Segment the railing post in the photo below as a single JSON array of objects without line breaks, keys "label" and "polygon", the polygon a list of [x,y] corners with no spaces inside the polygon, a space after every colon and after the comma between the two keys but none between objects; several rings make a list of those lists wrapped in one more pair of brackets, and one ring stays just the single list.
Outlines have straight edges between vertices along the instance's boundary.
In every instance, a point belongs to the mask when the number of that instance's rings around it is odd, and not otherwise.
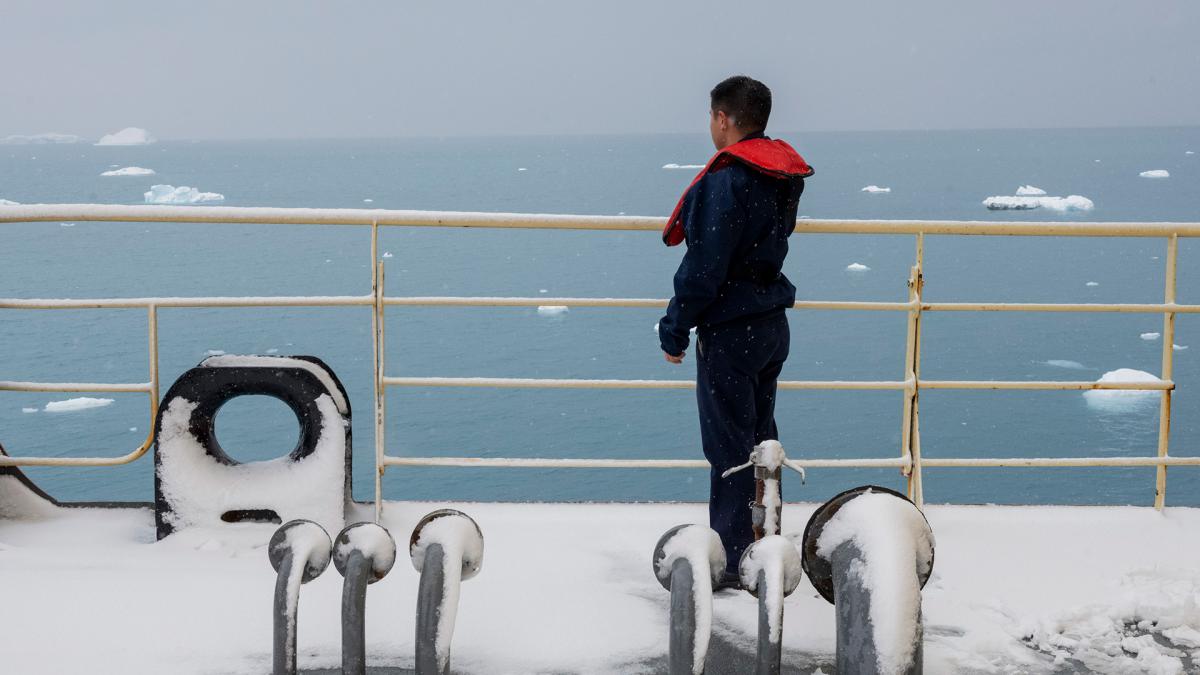
[{"label": "railing post", "polygon": [[[1176,312],[1168,309],[1164,314],[1162,336],[1162,355],[1161,378],[1168,381],[1173,380],[1173,364],[1174,334]],[[1176,301],[1176,288],[1178,245],[1178,234],[1172,234],[1168,239],[1168,248],[1166,261],[1164,302],[1172,306]],[[1158,458],[1168,457],[1172,391],[1165,388],[1161,393],[1158,444]],[[1155,509],[1160,510],[1164,509],[1167,469],[1167,465],[1159,465],[1156,470]]]},{"label": "railing post", "polygon": [[908,283],[910,307],[908,313],[904,375],[906,383],[902,414],[902,426],[901,451],[902,457],[910,463],[902,472],[907,478],[907,495],[920,509],[923,505],[923,490],[919,438],[919,392],[921,316],[922,310],[924,234],[920,232],[916,236],[916,264],[911,268]]}]

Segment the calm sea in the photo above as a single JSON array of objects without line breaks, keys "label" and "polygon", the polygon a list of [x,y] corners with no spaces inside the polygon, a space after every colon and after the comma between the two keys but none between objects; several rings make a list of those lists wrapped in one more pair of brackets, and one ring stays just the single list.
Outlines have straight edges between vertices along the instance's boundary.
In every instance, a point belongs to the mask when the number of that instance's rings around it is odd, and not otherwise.
[{"label": "calm sea", "polygon": [[[0,198],[23,202],[137,203],[154,182],[223,193],[229,206],[363,207],[665,216],[694,173],[663,164],[703,164],[712,148],[703,134],[354,141],[164,142],[144,147],[0,146]],[[1164,221],[1200,221],[1200,154],[1200,128],[784,134],[816,168],[799,211],[812,218]],[[362,228],[100,223],[9,224],[0,229],[0,295],[11,297],[89,297],[167,295],[366,294],[370,287],[368,233]],[[402,455],[695,458],[701,455],[691,392],[392,389],[388,397],[387,451]],[[388,311],[388,370],[391,375],[598,378],[685,378],[695,367],[665,364],[656,342],[656,310],[573,308],[562,316],[541,316],[532,308],[394,308]],[[667,297],[682,249],[665,249],[653,233],[394,229],[383,233],[388,294]],[[1163,296],[1165,241],[1151,239],[927,238],[926,298],[937,301],[1159,302]],[[952,313],[925,315],[922,376],[939,379],[1094,379],[1117,368],[1159,371],[1162,343],[1141,336],[1163,330],[1157,314]],[[1157,449],[1158,395],[1092,404],[1079,392],[926,391],[921,398],[921,439],[925,457],[1153,455]],[[355,412],[355,497],[371,496],[372,455],[370,314],[363,308],[325,309],[176,309],[160,311],[162,389],[209,352],[311,354],[324,359],[345,383]],[[0,316],[0,380],[146,381],[147,377],[143,310],[5,311]],[[385,492],[391,499],[565,500],[706,500],[706,472],[665,470],[397,469],[386,474]],[[1150,504],[1155,470],[1143,469],[927,469],[927,500],[965,503]],[[791,454],[812,457],[894,457],[900,452],[900,392],[780,392],[777,414],[782,441]],[[109,406],[71,412],[44,412],[45,403],[75,395],[0,393],[0,441],[11,455],[122,455],[138,445],[148,426],[144,396],[115,394]],[[794,312],[787,379],[901,379],[906,317],[880,312]],[[796,235],[785,270],[806,299],[905,300],[913,237]],[[295,418],[281,402],[245,396],[228,404],[217,417],[220,442],[241,461],[288,453],[298,438]],[[152,462],[149,458],[118,468],[28,470],[35,482],[63,500],[146,500],[152,497]],[[1200,317],[1184,314],[1177,321],[1172,455],[1200,454]],[[989,212],[980,203],[990,195],[1011,195],[1022,184],[1094,200],[1092,213]],[[812,470],[807,485],[786,479],[788,499],[818,500],[865,481],[902,489],[896,470]],[[1200,241],[1180,244],[1179,299],[1195,303],[1200,297]],[[1200,506],[1200,467],[1170,470],[1167,503]],[[112,166],[151,167],[156,177],[100,177]],[[1167,169],[1170,179],[1139,178],[1151,169]],[[887,194],[861,192],[870,184],[891,188]]]}]

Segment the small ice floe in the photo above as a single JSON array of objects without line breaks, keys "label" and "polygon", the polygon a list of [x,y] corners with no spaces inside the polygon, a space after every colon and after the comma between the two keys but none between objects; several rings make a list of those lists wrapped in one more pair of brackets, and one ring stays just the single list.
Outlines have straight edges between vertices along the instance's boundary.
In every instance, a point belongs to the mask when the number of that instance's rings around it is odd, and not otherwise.
[{"label": "small ice floe", "polygon": [[687,169],[700,169],[704,168],[704,165],[690,164],[683,164],[669,163],[662,166],[662,169],[668,170]]},{"label": "small ice floe", "polygon": [[143,176],[154,175],[157,173],[154,170],[146,168],[134,166],[126,167],[102,172],[100,175],[104,177],[123,176]]},{"label": "small ice floe", "polygon": [[144,129],[133,127],[129,127],[117,132],[103,136],[99,140],[95,145],[100,146],[116,146],[145,145],[153,143],[157,141]]},{"label": "small ice floe", "polygon": [[524,172],[528,170],[526,167],[520,167],[516,170],[519,172]]},{"label": "small ice floe", "polygon": [[103,398],[81,397],[64,400],[47,402],[42,411],[51,413],[70,412],[107,406],[113,403],[115,399]]},{"label": "small ice floe", "polygon": [[1145,332],[1140,334],[1140,339],[1148,341],[1153,341],[1159,339],[1161,335],[1159,332]]},{"label": "small ice floe", "polygon": [[983,201],[983,205],[990,210],[1027,210],[1039,208],[1062,212],[1077,211],[1090,211],[1095,207],[1091,199],[1077,195],[1070,195],[1066,197],[1050,196],[995,196],[989,197]]},{"label": "small ice floe", "polygon": [[544,294],[548,293],[548,289],[546,289],[542,288],[544,289],[539,289],[539,294]]},{"label": "small ice floe", "polygon": [[280,351],[279,350],[278,348],[270,348],[266,350],[267,355],[268,354],[276,354]]},{"label": "small ice floe", "polygon": [[1018,196],[1044,196],[1047,194],[1045,190],[1031,185],[1023,185],[1018,187],[1015,194]]},{"label": "small ice floe", "polygon": [[5,206],[18,205],[21,203],[14,201],[0,198],[0,206]]},{"label": "small ice floe", "polygon": [[[1160,396],[1160,390],[1108,390],[1096,389],[1083,391],[1083,396],[1088,406],[1101,411],[1118,413],[1135,411],[1147,404],[1157,401]],[[1136,369],[1120,368],[1103,374],[1097,382],[1106,383],[1129,383],[1162,382],[1160,378],[1150,373]]]},{"label": "small ice floe", "polygon": [[75,227],[76,223],[72,223],[60,222],[60,227],[68,228]]},{"label": "small ice floe", "polygon": [[374,200],[370,198],[364,198],[362,201],[365,203],[373,203]]},{"label": "small ice floe", "polygon": [[1100,285],[1098,282],[1092,281],[1088,281],[1085,285],[1089,287],[1096,287]]},{"label": "small ice floe", "polygon": [[393,254],[389,252],[385,252],[382,254],[382,258],[392,258]]},{"label": "small ice floe", "polygon": [[1195,153],[1194,151],[1188,150],[1189,151],[1185,151],[1185,155],[1194,155]]},{"label": "small ice floe", "polygon": [[160,185],[152,185],[150,191],[144,193],[144,200],[148,204],[180,205],[221,202],[226,199],[222,194],[210,192],[202,192],[195,188],[186,186],[177,187],[170,185]]},{"label": "small ice floe", "polygon": [[871,184],[861,188],[861,192],[872,193],[890,193],[892,188],[888,187],[883,187]]},{"label": "small ice floe", "polygon": [[537,314],[544,316],[550,316],[563,315],[569,311],[569,307],[564,305],[542,305],[537,307]]},{"label": "small ice floe", "polygon": [[1066,369],[1077,370],[1086,370],[1090,369],[1077,361],[1057,359],[1051,359],[1043,362],[1042,363],[1049,366]]},{"label": "small ice floe", "polygon": [[36,413],[40,410],[35,407],[22,407],[22,413]]},{"label": "small ice floe", "polygon": [[131,432],[135,432],[138,431],[138,427],[134,426],[135,427],[129,427],[129,431]]},{"label": "small ice floe", "polygon": [[1169,178],[1169,171],[1160,169],[1139,172],[1139,176],[1146,178]]},{"label": "small ice floe", "polygon": [[205,356],[219,356],[224,355],[227,353],[223,350],[214,349],[210,349],[205,351]]},{"label": "small ice floe", "polygon": [[1189,349],[1187,345],[1181,345],[1173,343],[1172,346],[1173,350],[1177,351],[1181,351]]},{"label": "small ice floe", "polygon": [[870,271],[871,267],[861,263],[855,262],[848,265],[844,270],[851,272],[861,272]]}]

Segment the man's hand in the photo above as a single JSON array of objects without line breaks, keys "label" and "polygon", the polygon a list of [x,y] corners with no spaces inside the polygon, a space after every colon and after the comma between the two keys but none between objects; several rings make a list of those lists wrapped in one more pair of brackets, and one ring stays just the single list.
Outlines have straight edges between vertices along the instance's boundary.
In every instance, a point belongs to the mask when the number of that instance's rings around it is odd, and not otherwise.
[{"label": "man's hand", "polygon": [[683,360],[686,355],[686,351],[685,351],[676,356],[664,352],[665,359],[669,362],[675,364],[681,364]]}]

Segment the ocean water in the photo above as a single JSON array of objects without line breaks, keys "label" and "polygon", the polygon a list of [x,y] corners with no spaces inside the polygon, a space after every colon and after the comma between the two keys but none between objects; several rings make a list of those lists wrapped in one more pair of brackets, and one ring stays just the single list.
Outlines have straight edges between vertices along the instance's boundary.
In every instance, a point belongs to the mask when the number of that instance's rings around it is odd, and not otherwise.
[{"label": "ocean water", "polygon": [[[144,147],[0,146],[0,197],[21,202],[137,203],[154,182],[226,194],[226,205],[402,208],[665,216],[694,173],[663,168],[664,163],[702,164],[712,152],[705,135],[674,135],[331,141],[164,142]],[[835,133],[784,134],[815,167],[799,211],[811,218],[1164,221],[1200,221],[1200,154],[1200,128],[1156,129]],[[0,228],[0,295],[8,297],[107,297],[157,295],[366,294],[370,287],[369,235],[362,227],[75,223],[8,224]],[[392,388],[388,395],[387,452],[398,455],[700,458],[694,395],[687,391],[566,391]],[[658,310],[574,308],[562,316],[539,316],[533,308],[388,308],[388,374],[411,376],[692,378],[694,362],[664,363],[653,328]],[[666,297],[682,249],[665,249],[655,234],[389,228],[381,236],[390,295],[539,295]],[[925,298],[936,301],[1157,302],[1163,298],[1165,240],[927,237]],[[1158,314],[926,313],[923,323],[922,376],[933,379],[1095,379],[1117,367],[1159,372],[1162,344],[1139,335],[1163,330]],[[1157,449],[1158,395],[1095,407],[1078,391],[925,391],[921,398],[921,440],[925,457],[1153,455]],[[162,389],[209,352],[309,354],[325,359],[344,383],[354,409],[354,490],[360,500],[372,495],[371,345],[369,312],[365,308],[167,309],[160,311]],[[0,313],[0,380],[146,381],[146,318],[142,310],[6,310]],[[566,500],[706,500],[708,485],[704,470],[400,469],[387,472],[384,495],[391,499]],[[979,503],[1151,504],[1154,469],[926,469],[925,490],[929,502]],[[107,394],[113,405],[73,412],[45,413],[44,404],[76,395],[1,392],[0,442],[11,455],[122,455],[137,446],[150,424],[143,395]],[[794,457],[892,457],[899,453],[901,392],[780,392],[777,415],[782,441]],[[901,379],[905,336],[902,312],[791,312],[793,343],[785,379]],[[795,235],[785,270],[804,299],[903,300],[915,246],[912,236]],[[229,403],[218,415],[218,437],[233,457],[249,461],[285,455],[297,441],[297,422],[281,401],[245,396]],[[29,468],[29,476],[63,500],[150,500],[152,461],[149,457],[116,468]],[[1174,404],[1171,454],[1200,454],[1200,316],[1177,319]],[[1094,200],[1092,213],[990,212],[979,203],[987,196],[1013,194],[1022,183]],[[904,489],[897,470],[811,470],[806,486],[785,478],[787,499],[819,500],[866,482]],[[1178,298],[1195,303],[1200,295],[1200,241],[1180,242]],[[1169,470],[1167,504],[1200,506],[1200,467]],[[152,167],[156,177],[99,177],[113,165]],[[1169,179],[1139,178],[1149,169],[1168,169]],[[886,195],[860,192],[869,183],[892,188]],[[844,268],[857,261],[871,270],[852,274]]]}]

